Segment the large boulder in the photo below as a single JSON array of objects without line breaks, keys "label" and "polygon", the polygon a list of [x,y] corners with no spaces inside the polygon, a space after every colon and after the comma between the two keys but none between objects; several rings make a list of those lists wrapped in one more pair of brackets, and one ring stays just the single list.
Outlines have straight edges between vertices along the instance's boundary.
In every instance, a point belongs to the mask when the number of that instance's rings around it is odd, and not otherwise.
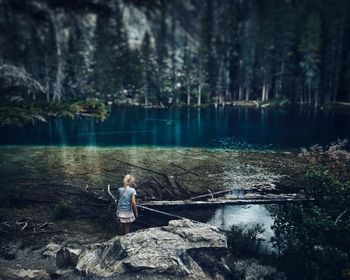
[{"label": "large boulder", "polygon": [[56,254],[56,266],[59,268],[74,268],[76,265],[78,261],[79,256],[82,250],[78,249],[64,248],[66,247],[59,249]]},{"label": "large boulder", "polygon": [[227,250],[227,241],[225,235],[215,227],[205,224],[184,219],[170,221],[168,226],[153,228],[142,230],[120,237],[116,237],[106,242],[94,244],[86,247],[79,256],[76,268],[81,274],[108,277],[123,273],[127,274],[140,272],[150,275],[169,275],[181,277],[186,277],[186,279],[218,279],[226,278],[231,272],[231,265],[233,265],[233,260]]}]

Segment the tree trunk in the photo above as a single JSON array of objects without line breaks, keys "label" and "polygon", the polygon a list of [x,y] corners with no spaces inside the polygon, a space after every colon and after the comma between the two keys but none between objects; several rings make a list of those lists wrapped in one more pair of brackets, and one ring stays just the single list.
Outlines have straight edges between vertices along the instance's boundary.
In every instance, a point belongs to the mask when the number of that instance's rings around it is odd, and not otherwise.
[{"label": "tree trunk", "polygon": [[53,27],[55,41],[56,45],[57,65],[56,77],[55,80],[53,92],[53,101],[60,101],[62,96],[62,88],[63,88],[62,84],[65,76],[64,73],[64,63],[63,52],[64,38],[65,34],[62,30],[62,23],[59,14],[54,14],[51,11],[50,15]]},{"label": "tree trunk", "polygon": [[249,101],[250,96],[250,92],[249,88],[247,88],[245,94],[245,101]]},{"label": "tree trunk", "polygon": [[45,76],[46,92],[46,98],[47,102],[50,102],[50,80],[49,76],[48,61],[48,56],[46,51],[45,54]]},{"label": "tree trunk", "polygon": [[200,106],[201,106],[201,94],[202,88],[200,83],[199,82],[198,88],[198,92],[197,105]]},{"label": "tree trunk", "polygon": [[187,105],[190,106],[191,99],[190,92],[190,87],[189,82],[186,87],[187,89]]},{"label": "tree trunk", "polygon": [[148,106],[148,89],[147,82],[144,88],[144,92],[145,106]]},{"label": "tree trunk", "polygon": [[342,19],[341,26],[338,34],[336,58],[335,67],[336,67],[335,71],[334,84],[334,97],[333,102],[335,102],[337,101],[339,85],[341,66],[341,62],[343,45],[343,41],[345,25],[345,18],[346,12],[344,12]]},{"label": "tree trunk", "polygon": [[265,82],[262,87],[262,92],[261,101],[264,102],[266,101],[266,87]]}]

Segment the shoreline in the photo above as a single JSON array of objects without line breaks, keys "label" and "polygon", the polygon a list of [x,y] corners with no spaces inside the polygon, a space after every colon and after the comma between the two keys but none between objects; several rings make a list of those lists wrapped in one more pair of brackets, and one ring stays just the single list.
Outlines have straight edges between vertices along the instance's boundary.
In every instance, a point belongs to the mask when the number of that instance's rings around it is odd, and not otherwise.
[{"label": "shoreline", "polygon": [[[228,107],[260,109],[291,109],[295,108],[316,111],[336,111],[350,113],[350,102],[337,102],[321,105],[316,107],[311,104],[292,103],[284,100],[280,101],[273,100],[270,102],[263,102],[259,100],[239,101],[235,101],[225,102],[221,104],[215,103],[207,103],[199,106],[195,104],[188,105],[186,104],[170,104],[166,106],[154,105],[147,105],[135,102],[127,103],[116,103],[103,100],[97,100],[95,101],[81,101],[73,102],[63,101],[59,103],[34,103],[30,106],[19,104],[21,106],[14,106],[14,104],[5,104],[1,107],[0,122],[0,127],[19,126],[30,123],[41,122],[47,122],[47,118],[69,118],[73,119],[78,118],[90,118],[99,121],[103,121],[109,118],[111,111],[121,108],[135,108],[167,110],[183,108],[192,109],[223,108]],[[91,107],[86,109],[87,105]],[[92,110],[91,113],[86,111]],[[54,109],[48,107],[54,107]]]}]

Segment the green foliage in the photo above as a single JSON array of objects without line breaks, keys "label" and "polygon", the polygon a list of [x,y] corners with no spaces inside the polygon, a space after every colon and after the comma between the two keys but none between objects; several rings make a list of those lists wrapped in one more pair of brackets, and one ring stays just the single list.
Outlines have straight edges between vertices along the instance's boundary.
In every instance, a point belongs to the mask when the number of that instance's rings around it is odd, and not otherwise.
[{"label": "green foliage", "polygon": [[74,208],[72,202],[68,200],[60,200],[53,210],[53,218],[57,220],[62,220],[72,218],[74,215]]},{"label": "green foliage", "polygon": [[322,168],[307,170],[306,176],[308,183],[305,189],[306,193],[313,197],[316,197],[320,200],[316,203],[326,206],[328,208],[336,208],[343,207],[347,206],[348,200],[350,197],[350,182],[340,182],[328,169],[320,167]]},{"label": "green foliage", "polygon": [[109,114],[109,107],[100,101],[87,100],[85,101],[61,102],[51,103],[47,104],[47,103],[34,102],[28,103],[7,103],[0,107],[0,126],[11,125],[21,125],[37,121],[42,121],[46,122],[47,117],[52,116],[74,118],[78,116],[87,115],[100,120],[105,120]]},{"label": "green foliage", "polygon": [[230,251],[237,257],[256,257],[260,248],[261,243],[262,239],[259,239],[259,234],[261,234],[265,231],[262,224],[257,224],[252,227],[248,228],[247,226],[241,226],[233,225],[230,230],[226,233],[228,240],[228,246]]},{"label": "green foliage", "polygon": [[[328,170],[324,168],[307,170],[307,184],[304,190],[307,194],[316,198],[315,202],[309,205],[299,204],[295,204],[287,207],[277,212],[273,229],[276,236],[271,240],[274,246],[278,257],[277,260],[280,267],[288,272],[293,279],[341,279],[343,272],[350,266],[350,216],[348,203],[350,195],[350,186],[349,182],[341,182]],[[289,265],[293,262],[293,268]]]},{"label": "green foliage", "polygon": [[317,145],[315,145],[307,149],[303,148],[299,156],[309,164],[311,170],[316,170],[321,171],[320,166],[324,166],[323,171],[328,173],[328,176],[332,174],[334,178],[343,182],[350,180],[350,169],[348,168],[350,165],[350,153],[348,147],[348,140],[346,139],[340,140],[340,139],[325,147]]}]

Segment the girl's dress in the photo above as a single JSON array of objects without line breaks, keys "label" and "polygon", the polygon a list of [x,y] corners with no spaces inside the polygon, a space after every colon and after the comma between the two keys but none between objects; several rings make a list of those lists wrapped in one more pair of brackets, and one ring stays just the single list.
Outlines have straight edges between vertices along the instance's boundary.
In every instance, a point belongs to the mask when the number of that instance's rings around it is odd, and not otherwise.
[{"label": "girl's dress", "polygon": [[125,186],[127,187],[122,187],[118,189],[119,199],[118,198],[117,211],[117,216],[118,220],[122,223],[131,223],[136,220],[133,212],[131,200],[133,195],[136,195],[136,190],[129,186]]}]

